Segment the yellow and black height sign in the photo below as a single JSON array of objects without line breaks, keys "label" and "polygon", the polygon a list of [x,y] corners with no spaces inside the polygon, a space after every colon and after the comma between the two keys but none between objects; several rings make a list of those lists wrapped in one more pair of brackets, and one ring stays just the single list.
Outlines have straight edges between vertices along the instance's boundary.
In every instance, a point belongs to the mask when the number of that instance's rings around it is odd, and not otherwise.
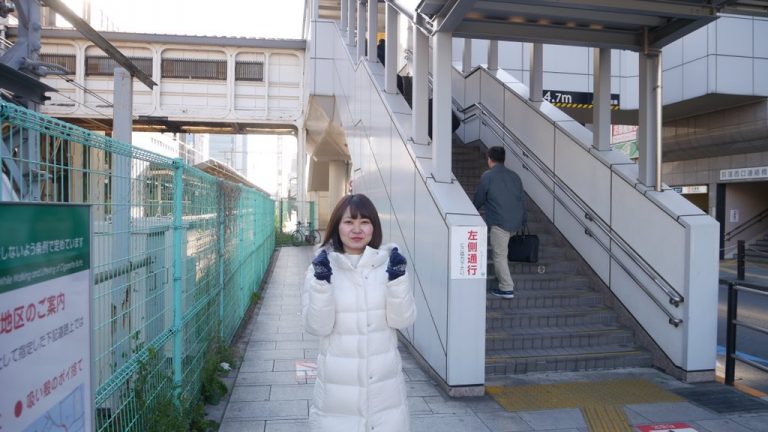
[{"label": "yellow and black height sign", "polygon": [[[576,108],[591,109],[593,106],[593,100],[594,94],[589,92],[563,91],[559,90],[543,90],[543,99],[560,108]],[[620,110],[620,98],[619,94],[611,94],[611,110]]]}]

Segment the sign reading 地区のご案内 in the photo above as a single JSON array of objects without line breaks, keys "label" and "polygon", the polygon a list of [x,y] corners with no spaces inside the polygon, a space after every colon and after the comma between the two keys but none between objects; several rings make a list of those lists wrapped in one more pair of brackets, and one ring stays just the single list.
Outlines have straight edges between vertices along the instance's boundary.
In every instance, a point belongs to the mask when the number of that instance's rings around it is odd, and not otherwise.
[{"label": "sign reading \u5730\u533a\u306e\u3054\u6848\u5185", "polygon": [[1,203],[0,208],[0,298],[0,379],[4,389],[0,394],[0,431],[44,430],[45,424],[55,424],[63,430],[93,431],[91,372],[90,308],[91,300],[90,242],[91,224],[89,206],[17,203]]}]

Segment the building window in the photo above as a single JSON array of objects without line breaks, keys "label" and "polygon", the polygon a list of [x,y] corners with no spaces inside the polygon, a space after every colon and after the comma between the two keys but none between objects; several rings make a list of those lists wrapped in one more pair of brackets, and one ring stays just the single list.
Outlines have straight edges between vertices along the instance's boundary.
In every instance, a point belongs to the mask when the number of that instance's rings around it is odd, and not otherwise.
[{"label": "building window", "polygon": [[[114,69],[119,66],[114,59],[107,56],[86,56],[86,76],[110,76],[114,75]],[[142,72],[151,77],[152,75],[152,57],[128,57]]]},{"label": "building window", "polygon": [[162,78],[204,79],[215,80],[226,80],[226,73],[227,65],[225,60],[180,59],[167,58],[162,60],[161,66],[162,74]]},{"label": "building window", "polygon": [[235,79],[238,81],[263,81],[263,62],[251,61],[238,61],[235,65]]},{"label": "building window", "polygon": [[74,75],[76,68],[76,55],[56,54],[40,54],[40,61],[42,62],[55,64],[61,66],[67,70],[67,75]]}]

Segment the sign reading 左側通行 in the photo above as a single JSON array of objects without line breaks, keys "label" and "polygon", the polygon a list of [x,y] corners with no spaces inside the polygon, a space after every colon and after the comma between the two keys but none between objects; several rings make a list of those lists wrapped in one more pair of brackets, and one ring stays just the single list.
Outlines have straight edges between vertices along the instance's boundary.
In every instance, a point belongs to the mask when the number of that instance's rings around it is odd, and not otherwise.
[{"label": "sign reading \u5de6\u5074\u901a\u884c", "polygon": [[451,226],[450,249],[450,275],[452,279],[461,279],[486,278],[487,260],[487,227],[469,226]]},{"label": "sign reading \u5de6\u5074\u901a\u884c", "polygon": [[55,424],[64,430],[92,431],[91,329],[91,261],[90,254],[91,222],[89,206],[21,203],[1,203],[0,208],[0,284],[0,381],[4,390],[0,393],[0,430],[18,431],[41,430],[47,424]]}]

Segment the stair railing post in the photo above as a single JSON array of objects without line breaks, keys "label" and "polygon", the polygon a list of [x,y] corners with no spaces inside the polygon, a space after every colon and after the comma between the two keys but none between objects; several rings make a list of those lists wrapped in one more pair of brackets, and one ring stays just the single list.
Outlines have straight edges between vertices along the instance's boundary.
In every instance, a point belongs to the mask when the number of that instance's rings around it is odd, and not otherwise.
[{"label": "stair railing post", "polygon": [[737,280],[741,281],[745,280],[745,240],[737,240]]},{"label": "stair railing post", "polygon": [[736,338],[736,324],[737,314],[738,292],[733,281],[728,284],[728,299],[726,329],[726,347],[725,384],[732,386],[734,382],[735,366]]}]

